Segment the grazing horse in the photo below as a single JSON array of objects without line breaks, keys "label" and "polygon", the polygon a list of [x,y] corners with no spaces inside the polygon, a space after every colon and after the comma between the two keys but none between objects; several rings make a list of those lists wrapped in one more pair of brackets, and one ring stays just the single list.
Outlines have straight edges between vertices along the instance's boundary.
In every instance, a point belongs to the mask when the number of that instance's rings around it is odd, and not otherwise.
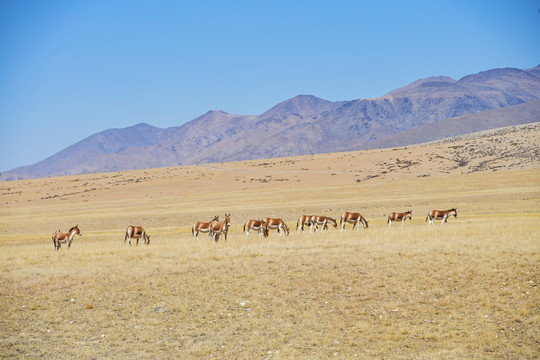
[{"label": "grazing horse", "polygon": [[296,228],[299,233],[300,229],[303,233],[304,229],[304,226],[310,224],[310,221],[312,217],[312,215],[304,215],[300,216],[297,222],[297,228]]},{"label": "grazing horse", "polygon": [[219,239],[219,235],[224,235],[225,240],[227,240],[227,235],[228,229],[230,226],[230,214],[225,214],[225,221],[221,222],[222,221],[212,221],[211,224],[209,234],[216,243]]},{"label": "grazing horse", "polygon": [[136,239],[136,245],[138,245],[140,239],[142,238],[141,243],[143,245],[149,245],[150,241],[150,235],[148,235],[143,227],[139,226],[135,226],[129,225],[126,230],[124,243],[125,245],[126,241],[126,239],[131,247],[131,239]]},{"label": "grazing horse", "polygon": [[199,240],[198,236],[199,232],[210,233],[210,229],[212,222],[219,221],[219,216],[215,216],[214,219],[209,222],[195,222],[192,227],[192,232],[193,238]]},{"label": "grazing horse", "polygon": [[353,228],[352,228],[354,231],[355,226],[359,225],[358,226],[357,230],[359,230],[360,222],[361,224],[362,222],[364,230],[368,228],[368,223],[360,213],[356,213],[344,212],[341,217],[340,222],[340,227],[342,232],[345,228],[345,224],[348,223],[353,224]]},{"label": "grazing horse", "polygon": [[429,218],[429,224],[427,225],[432,225],[435,219],[442,219],[441,225],[448,222],[447,221],[448,217],[453,216],[457,218],[458,217],[457,213],[457,209],[454,208],[449,210],[444,211],[436,210],[432,210],[428,213],[426,217],[426,222]]},{"label": "grazing horse", "polygon": [[277,229],[278,233],[280,237],[284,232],[288,237],[289,233],[289,229],[285,223],[281,218],[265,218],[265,222],[269,228],[270,229]]},{"label": "grazing horse", "polygon": [[316,233],[318,230],[318,225],[321,225],[323,230],[327,230],[327,224],[331,224],[332,225],[337,229],[337,224],[336,220],[329,217],[323,216],[312,216],[310,220],[310,234],[314,226],[315,230]]},{"label": "grazing horse", "polygon": [[395,225],[397,220],[398,221],[402,220],[402,228],[404,225],[404,223],[407,218],[411,220],[412,222],[412,210],[410,210],[404,213],[399,213],[393,212],[389,214],[387,224],[388,222],[389,227],[391,227],[392,223]]},{"label": "grazing horse", "polygon": [[52,235],[52,240],[56,250],[59,251],[61,246],[61,243],[67,243],[67,248],[69,249],[73,240],[74,236],[77,235],[82,236],[82,234],[77,224],[73,227],[66,233],[62,233],[59,229]]},{"label": "grazing horse", "polygon": [[260,238],[263,234],[265,236],[263,237],[268,237],[269,233],[269,229],[265,221],[261,220],[258,220],[250,219],[244,226],[243,232],[244,230],[245,232],[247,227],[246,238],[251,235],[250,232],[252,230],[258,231]]}]

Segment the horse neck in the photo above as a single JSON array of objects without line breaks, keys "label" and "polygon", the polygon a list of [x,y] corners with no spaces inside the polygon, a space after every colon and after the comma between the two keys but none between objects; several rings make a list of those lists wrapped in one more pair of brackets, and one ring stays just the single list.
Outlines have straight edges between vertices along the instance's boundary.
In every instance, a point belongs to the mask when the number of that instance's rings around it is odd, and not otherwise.
[{"label": "horse neck", "polygon": [[68,234],[68,237],[70,241],[73,240],[74,237],[77,232],[76,229],[72,229]]}]

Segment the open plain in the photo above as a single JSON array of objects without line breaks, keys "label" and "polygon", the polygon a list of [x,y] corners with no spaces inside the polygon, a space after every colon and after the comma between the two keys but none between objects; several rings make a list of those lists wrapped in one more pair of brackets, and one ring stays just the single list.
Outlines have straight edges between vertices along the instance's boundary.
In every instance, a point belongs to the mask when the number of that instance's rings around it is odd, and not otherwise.
[{"label": "open plain", "polygon": [[[402,148],[180,167],[0,182],[0,358],[165,358],[270,359],[327,358],[426,359],[533,359],[540,353],[540,230],[540,124],[531,124]],[[331,228],[321,233],[296,232],[296,219],[303,214],[318,214],[338,218],[345,211],[359,211],[369,222],[369,228],[352,231],[348,224],[344,232]],[[290,236],[246,237],[241,228],[249,218],[282,217],[291,229]],[[194,241],[190,225],[230,212],[232,223],[227,241],[212,242],[205,233]],[[150,246],[125,246],[123,233],[129,224],[144,226],[151,237]],[[77,223],[82,232],[68,249],[55,250],[50,236],[58,229],[65,231]],[[458,217],[429,227],[425,220],[428,210],[458,208]],[[387,226],[387,213],[412,209],[414,215],[403,226]]]}]

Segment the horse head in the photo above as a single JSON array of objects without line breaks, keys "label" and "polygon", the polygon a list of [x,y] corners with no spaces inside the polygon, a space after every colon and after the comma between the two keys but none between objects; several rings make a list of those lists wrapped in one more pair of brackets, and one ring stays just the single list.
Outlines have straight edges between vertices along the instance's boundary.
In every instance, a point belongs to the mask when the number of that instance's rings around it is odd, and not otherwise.
[{"label": "horse head", "polygon": [[71,234],[73,230],[74,231],[76,232],[74,233],[80,236],[82,236],[82,233],[78,227],[78,224],[77,224],[68,231],[68,234]]}]

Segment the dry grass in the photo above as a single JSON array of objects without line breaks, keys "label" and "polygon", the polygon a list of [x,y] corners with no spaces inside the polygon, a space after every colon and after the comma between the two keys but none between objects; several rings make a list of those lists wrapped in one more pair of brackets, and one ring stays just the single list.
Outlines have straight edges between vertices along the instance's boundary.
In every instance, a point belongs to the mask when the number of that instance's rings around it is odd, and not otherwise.
[{"label": "dry grass", "polygon": [[414,223],[402,229],[379,226],[358,232],[330,231],[324,234],[292,234],[288,237],[246,240],[241,232],[232,233],[228,241],[215,244],[204,238],[195,243],[190,234],[155,232],[159,242],[148,247],[124,247],[121,241],[102,240],[98,237],[78,241],[70,251],[54,252],[51,243],[2,247],[1,310],[4,315],[0,327],[5,330],[1,338],[2,356],[34,358],[146,358],[152,356],[163,358],[325,358],[329,357],[394,358],[533,358],[537,355],[540,324],[538,287],[540,258],[537,227],[529,218],[511,217],[502,222],[466,217],[443,227]]},{"label": "dry grass", "polygon": [[[0,358],[181,358],[296,359],[300,358],[477,359],[536,359],[540,350],[540,298],[537,286],[540,279],[540,170],[534,169],[418,177],[414,174],[356,182],[357,175],[322,173],[315,160],[308,156],[295,171],[279,168],[290,160],[275,160],[276,164],[250,163],[217,165],[213,168],[193,167],[1,183],[0,243]],[[333,229],[321,234],[295,233],[296,218],[304,212],[338,217],[345,210],[359,211],[371,222],[368,230],[339,232]],[[230,211],[233,224],[227,242],[212,243],[204,234],[198,242],[191,238],[190,223]],[[265,216],[282,216],[292,229],[290,237],[246,238],[240,229],[247,219]],[[55,252],[50,236],[58,228],[64,230],[78,222],[84,236],[75,239],[71,249]],[[123,232],[129,223],[144,225],[153,238],[149,247],[123,245]],[[426,226],[425,214],[431,209],[458,207],[459,217],[450,219],[447,225]],[[386,227],[386,214],[413,208],[413,219],[403,227]],[[276,168],[282,181],[248,181],[253,178],[263,179]],[[195,188],[213,189],[213,193],[196,196],[187,190]],[[124,185],[124,180],[140,176],[142,180]],[[332,168],[350,166],[335,159]],[[301,183],[309,187],[293,185],[302,172]]]}]

